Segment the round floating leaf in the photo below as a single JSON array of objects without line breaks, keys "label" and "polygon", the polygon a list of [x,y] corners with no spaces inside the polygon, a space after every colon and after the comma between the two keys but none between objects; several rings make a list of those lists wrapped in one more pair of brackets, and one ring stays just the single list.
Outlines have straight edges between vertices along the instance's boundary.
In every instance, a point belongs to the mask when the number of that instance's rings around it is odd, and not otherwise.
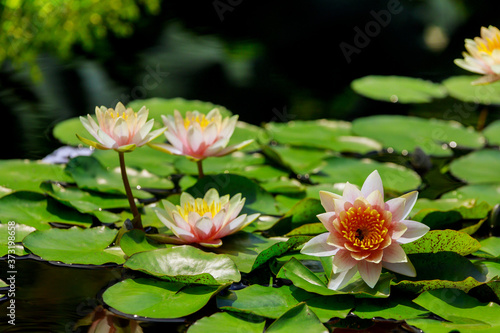
[{"label": "round floating leaf", "polygon": [[90,140],[95,141],[95,138],[85,129],[80,120],[78,116],[74,118],[70,118],[56,124],[53,130],[53,136],[57,139],[62,143],[67,145],[76,146],[83,144],[76,135],[77,134],[86,139]]},{"label": "round floating leaf", "polygon": [[351,84],[352,89],[359,94],[377,100],[395,103],[427,103],[436,98],[444,98],[447,94],[446,89],[440,84],[416,78],[397,76],[377,76],[373,75],[354,80]]},{"label": "round floating leaf", "polygon": [[[36,230],[35,228],[22,224],[16,223],[13,221],[5,222],[0,225],[0,257],[1,257],[7,254],[14,254],[8,251],[14,247],[8,245],[10,240],[17,243],[23,240],[27,235]],[[14,250],[16,255],[23,255],[27,254],[22,245],[18,247],[16,243],[16,246]]]},{"label": "round floating leaf", "polygon": [[107,263],[116,263],[120,264],[124,262],[124,253],[113,248],[108,248],[116,236],[117,231],[102,226],[88,229],[82,229],[75,227],[68,229],[52,229],[41,231],[37,231],[30,234],[24,239],[23,243],[26,248],[43,259],[49,261],[60,261],[67,264],[82,264],[101,265]]},{"label": "round floating leaf", "polygon": [[159,244],[149,239],[144,232],[143,230],[133,229],[123,234],[120,240],[120,246],[124,252],[129,257],[136,253],[140,252],[151,251],[156,249],[165,247],[165,244]]},{"label": "round floating leaf", "polygon": [[350,123],[341,121],[334,121],[324,119],[312,121],[292,121],[285,123],[269,123],[264,126],[269,134],[270,139],[282,144],[289,144],[294,146],[319,148],[342,152],[352,152],[364,154],[370,151],[376,151],[382,148],[378,142],[368,138],[359,136],[353,136]]},{"label": "round floating leaf", "polygon": [[274,199],[271,194],[270,194],[253,181],[245,177],[231,174],[221,174],[214,176],[206,176],[201,179],[193,186],[187,189],[186,191],[195,197],[204,197],[205,193],[211,188],[215,188],[221,196],[228,194],[232,197],[239,192],[246,199],[244,208],[242,209],[242,213],[252,214],[257,212],[270,215],[277,214],[277,209],[275,205]]},{"label": "round floating leaf", "polygon": [[500,202],[500,184],[476,184],[472,185],[468,185],[458,188],[458,189],[444,194],[442,197],[444,199],[456,198],[460,200],[469,199],[474,199],[478,202],[486,202],[492,207]]},{"label": "round floating leaf", "polygon": [[285,178],[274,180],[275,181],[262,182],[261,185],[264,189],[270,193],[276,194],[295,195],[303,194],[305,190],[305,186],[301,184],[298,180]]},{"label": "round floating leaf", "polygon": [[413,303],[407,298],[399,296],[390,296],[389,298],[383,299],[357,299],[354,313],[361,318],[366,319],[371,319],[376,317],[388,319],[401,320],[405,320],[427,315],[429,311]]},{"label": "round floating leaf", "polygon": [[423,198],[425,199],[418,199],[410,214],[413,220],[422,221],[430,214],[434,212],[458,212],[461,218],[468,219],[479,219],[487,217],[490,209],[489,205],[484,202],[479,203],[474,199],[465,199],[461,200],[456,198],[442,199],[431,200]]},{"label": "round floating leaf", "polygon": [[259,267],[273,257],[281,255],[290,249],[303,243],[309,239],[309,237],[293,237],[289,239],[285,238],[266,238],[257,234],[244,232],[240,232],[224,238],[222,247],[212,249],[214,252],[226,255],[234,261],[240,271],[247,273]]},{"label": "round floating leaf", "polygon": [[442,82],[451,96],[464,102],[489,105],[490,104],[500,104],[500,84],[497,82],[485,85],[473,85],[470,83],[476,80],[481,76],[469,75],[464,76],[454,76],[447,79]]},{"label": "round floating leaf", "polygon": [[72,182],[73,180],[64,172],[64,168],[60,165],[56,165],[41,163],[40,161],[20,160],[0,160],[0,197],[5,195],[13,191],[26,191],[41,192],[39,187],[42,182],[48,180],[66,182]]},{"label": "round floating leaf", "polygon": [[264,148],[263,152],[278,163],[298,174],[305,174],[314,172],[320,169],[324,164],[323,160],[329,156],[330,154],[325,151],[305,148],[296,148],[284,146],[268,146]]},{"label": "round floating leaf", "polygon": [[473,152],[469,154],[454,160],[450,165],[450,170],[452,174],[470,184],[485,184],[500,183],[500,163],[500,150],[486,149]]},{"label": "round floating leaf", "polygon": [[[265,164],[265,158],[260,154],[254,154],[250,155],[239,152],[234,153],[221,157],[208,158],[203,161],[203,170],[205,174],[217,174],[243,170],[245,167]],[[184,157],[177,160],[174,164],[177,169],[183,174],[198,175],[198,169],[196,163],[187,159]]]},{"label": "round floating leaf", "polygon": [[294,229],[299,227],[305,224],[311,223],[318,222],[317,215],[325,212],[319,200],[309,198],[305,198],[299,202],[276,223],[268,232],[272,235],[283,235],[289,232]]},{"label": "round floating leaf", "polygon": [[72,225],[89,226],[93,223],[90,215],[85,215],[73,209],[61,204],[52,198],[48,198],[41,194],[33,192],[23,191],[19,191],[0,198],[0,220],[4,223],[14,220],[17,223],[25,224],[40,230],[51,229],[49,222],[54,222]]},{"label": "round floating leaf", "polygon": [[322,168],[321,172],[310,177],[312,181],[319,183],[344,183],[347,181],[358,186],[362,186],[367,176],[377,169],[383,181],[384,189],[393,191],[397,193],[401,193],[416,189],[421,185],[421,180],[418,174],[414,171],[399,165],[391,163],[382,163],[367,159],[356,159],[340,157],[333,157],[326,160],[328,164]]},{"label": "round floating leaf", "polygon": [[269,165],[258,165],[254,166],[249,166],[240,171],[235,171],[235,173],[261,182],[269,181],[281,178],[282,177],[287,177],[289,173],[283,170],[274,167]]},{"label": "round floating leaf", "polygon": [[464,256],[468,255],[478,250],[482,245],[474,238],[463,232],[452,230],[434,230],[428,232],[422,237],[413,242],[401,245],[407,254],[420,253],[435,253],[445,251],[451,251]]},{"label": "round floating leaf", "polygon": [[242,151],[255,151],[260,149],[258,141],[265,136],[264,130],[260,127],[253,125],[240,121],[238,121],[236,125],[235,129],[229,141],[228,146],[238,144],[245,141],[253,139],[254,141],[249,145],[243,148]]},{"label": "round floating leaf", "polygon": [[205,284],[210,285],[223,284],[240,280],[241,276],[233,261],[224,255],[219,255],[205,252],[192,246],[187,245],[136,253],[125,262],[125,267],[136,270],[148,273],[166,280],[179,282]]},{"label": "round floating leaf", "polygon": [[481,134],[470,128],[465,128],[459,122],[394,115],[379,115],[355,119],[353,123],[353,132],[357,134],[366,136],[374,139],[380,142],[387,148],[392,148],[398,152],[412,152],[418,147],[423,150],[426,154],[434,156],[451,156],[452,152],[448,144],[454,142],[458,147],[475,148],[479,148],[483,146],[485,141]]},{"label": "round floating leaf", "polygon": [[324,326],[313,311],[304,303],[300,303],[289,310],[281,316],[273,323],[269,327],[265,332],[272,333],[286,333],[296,331],[307,333],[329,333],[328,329]]},{"label": "round floating leaf", "polygon": [[208,332],[231,333],[237,332],[254,333],[261,333],[264,331],[265,323],[265,319],[257,316],[250,316],[243,314],[227,312],[219,312],[207,317],[203,317],[188,328],[188,333],[204,333]]},{"label": "round floating leaf", "polygon": [[490,145],[494,145],[499,146],[500,144],[500,120],[496,120],[489,125],[483,130],[483,134],[487,140]]},{"label": "round floating leaf", "polygon": [[481,247],[479,252],[474,253],[475,255],[480,256],[484,256],[484,254],[487,254],[487,257],[496,258],[500,257],[500,237],[490,237],[486,239],[485,239],[480,242]]},{"label": "round floating leaf", "polygon": [[131,315],[135,315],[143,317],[169,319],[183,317],[193,313],[199,310],[206,305],[212,296],[225,286],[187,286],[183,284],[142,278],[137,280],[128,279],[120,282],[107,289],[103,295],[104,302],[118,311]]}]

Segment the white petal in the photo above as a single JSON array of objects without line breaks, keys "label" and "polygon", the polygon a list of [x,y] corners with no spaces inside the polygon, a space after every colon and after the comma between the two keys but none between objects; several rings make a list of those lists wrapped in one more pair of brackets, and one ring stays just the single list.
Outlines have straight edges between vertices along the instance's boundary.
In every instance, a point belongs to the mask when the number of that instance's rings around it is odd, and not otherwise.
[{"label": "white petal", "polygon": [[413,277],[417,276],[416,275],[416,271],[412,263],[408,260],[407,262],[403,263],[392,263],[382,262],[382,266],[387,269],[394,272],[408,276]]},{"label": "white petal", "polygon": [[362,279],[366,282],[366,284],[372,288],[375,286],[379,279],[381,274],[382,264],[380,263],[377,264],[365,261],[366,260],[362,260],[358,262],[357,267]]},{"label": "white petal", "polygon": [[205,193],[204,199],[207,203],[209,206],[214,202],[219,202],[219,195],[216,189],[212,188]]},{"label": "white petal", "polygon": [[188,129],[187,136],[188,143],[189,145],[192,153],[196,153],[200,147],[203,142],[203,136],[201,132],[194,126],[192,126]]},{"label": "white petal", "polygon": [[[213,155],[216,156],[220,156],[218,157],[224,156],[233,152],[241,149],[251,144],[255,140],[251,139],[238,144],[232,145],[222,149]],[[224,144],[224,145],[225,146],[227,143]],[[219,140],[219,141],[223,142],[220,140]],[[210,146],[209,149],[211,148]]]},{"label": "white petal", "polygon": [[334,212],[327,212],[325,213],[319,214],[317,215],[318,219],[322,222],[326,229],[331,233],[335,232],[335,229],[333,225],[333,220],[335,219],[336,215],[336,213]]},{"label": "white petal", "polygon": [[331,234],[328,232],[319,235],[313,238],[306,243],[302,248],[301,253],[309,255],[322,257],[335,255],[339,250],[337,247],[328,244],[327,242],[328,236]]},{"label": "white petal", "polygon": [[406,254],[402,248],[398,243],[393,242],[387,247],[383,250],[383,256],[382,260],[385,262],[396,263],[407,262],[408,260]]},{"label": "white petal", "polygon": [[407,220],[400,221],[405,224],[408,228],[406,232],[397,240],[398,243],[403,244],[409,243],[414,241],[425,235],[430,229],[428,226],[422,223],[414,221],[408,220]]},{"label": "white petal", "polygon": [[355,266],[349,270],[345,271],[335,274],[333,274],[328,284],[328,288],[332,290],[338,290],[347,284],[355,274],[357,271],[357,267]]},{"label": "white petal", "polygon": [[400,198],[406,199],[403,215],[401,219],[402,220],[406,218],[409,214],[413,208],[417,200],[418,196],[418,192],[417,191],[413,191],[400,196]]},{"label": "white petal", "polygon": [[200,239],[205,239],[209,237],[212,233],[213,228],[214,226],[211,219],[209,218],[204,217],[200,219],[199,219],[194,226],[194,230],[199,238]]},{"label": "white petal", "polygon": [[402,220],[406,210],[405,207],[406,201],[403,197],[399,197],[390,200],[385,203],[385,209],[391,212],[392,216],[392,221],[393,221],[397,222]]},{"label": "white petal", "polygon": [[383,200],[384,193],[383,184],[381,178],[377,170],[375,170],[367,177],[361,189],[362,194],[365,198],[367,197],[373,192],[378,190],[382,195],[382,202]]},{"label": "white petal", "polygon": [[347,182],[345,185],[343,193],[343,199],[348,202],[353,203],[358,198],[363,197],[363,195],[361,191],[355,186]]},{"label": "white petal", "polygon": [[322,206],[324,207],[327,212],[330,211],[335,211],[334,200],[336,199],[338,200],[343,198],[340,195],[326,191],[320,191],[319,194]]},{"label": "white petal", "polygon": [[353,259],[351,255],[351,252],[347,250],[339,250],[335,255],[333,259],[333,272],[336,273],[343,271],[349,270],[357,264],[357,260]]},{"label": "white petal", "polygon": [[129,130],[127,122],[122,118],[118,118],[113,129],[113,137],[117,142],[120,145],[128,144],[129,132]]}]

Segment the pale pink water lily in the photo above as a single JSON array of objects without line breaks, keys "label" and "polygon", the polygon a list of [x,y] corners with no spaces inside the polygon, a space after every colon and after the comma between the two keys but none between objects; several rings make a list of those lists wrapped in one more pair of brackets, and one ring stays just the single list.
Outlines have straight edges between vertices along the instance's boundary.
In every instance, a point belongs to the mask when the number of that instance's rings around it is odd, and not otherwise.
[{"label": "pale pink water lily", "polygon": [[361,278],[372,288],[377,284],[383,267],[389,270],[408,276],[416,276],[416,271],[400,244],[409,243],[423,236],[430,229],[426,225],[406,219],[417,199],[418,192],[414,191],[385,202],[382,180],[376,170],[368,176],[360,190],[350,183],[346,183],[342,196],[324,191],[320,192],[321,203],[327,212],[317,216],[329,232],[315,237],[305,244],[301,252],[305,254],[316,256],[333,256],[333,271],[328,288],[335,290],[342,288],[359,270]]},{"label": "pale pink water lily", "polygon": [[164,209],[156,208],[156,213],[161,222],[165,224],[177,237],[175,244],[186,244],[197,243],[206,247],[218,247],[222,245],[221,238],[239,231],[259,217],[259,214],[254,214],[247,216],[248,214],[238,215],[243,207],[245,202],[245,198],[241,198],[241,194],[236,194],[231,199],[229,195],[220,197],[216,189],[210,189],[203,198],[196,198],[185,192],[181,194],[180,205],[177,206],[166,200],[163,200]]},{"label": "pale pink water lily", "polygon": [[472,72],[485,75],[471,84],[484,84],[493,82],[500,79],[500,30],[492,25],[487,28],[485,27],[481,27],[481,37],[475,37],[474,40],[470,39],[465,39],[465,47],[469,53],[463,52],[464,59],[455,59],[455,64],[464,69]]},{"label": "pale pink water lily", "polygon": [[114,109],[102,106],[95,109],[97,122],[88,114],[87,118],[79,117],[86,130],[98,141],[96,142],[82,137],[77,134],[78,138],[83,142],[95,148],[106,150],[113,149],[119,152],[128,152],[133,150],[137,147],[143,146],[163,133],[167,128],[163,128],[150,132],[154,124],[154,119],[147,121],[149,111],[144,105],[136,114],[131,108],[127,108],[119,101]]},{"label": "pale pink water lily", "polygon": [[173,115],[162,116],[163,121],[167,129],[164,133],[170,144],[150,144],[151,147],[174,155],[183,155],[195,161],[199,161],[212,156],[223,156],[249,145],[253,140],[248,140],[236,145],[227,146],[228,143],[233,133],[238,119],[237,115],[223,119],[218,109],[214,109],[206,115],[197,111],[187,112],[185,118],[176,110]]}]

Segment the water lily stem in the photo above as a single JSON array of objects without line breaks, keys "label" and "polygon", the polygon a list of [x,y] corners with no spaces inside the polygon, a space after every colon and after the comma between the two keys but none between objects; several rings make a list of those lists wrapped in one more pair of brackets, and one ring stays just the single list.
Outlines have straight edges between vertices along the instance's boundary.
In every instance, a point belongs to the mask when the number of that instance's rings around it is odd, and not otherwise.
[{"label": "water lily stem", "polygon": [[482,131],[485,125],[488,114],[488,108],[484,107],[480,112],[477,124],[477,129],[478,131]]},{"label": "water lily stem", "polygon": [[134,199],[127,176],[123,152],[118,152],[119,154],[121,174],[127,196],[129,203],[131,211],[134,217],[132,221],[133,227],[136,229],[143,229],[141,218],[140,214],[135,203]]},{"label": "water lily stem", "polygon": [[202,164],[202,160],[198,160],[197,163],[198,168],[199,178],[200,179],[204,177],[203,167]]}]

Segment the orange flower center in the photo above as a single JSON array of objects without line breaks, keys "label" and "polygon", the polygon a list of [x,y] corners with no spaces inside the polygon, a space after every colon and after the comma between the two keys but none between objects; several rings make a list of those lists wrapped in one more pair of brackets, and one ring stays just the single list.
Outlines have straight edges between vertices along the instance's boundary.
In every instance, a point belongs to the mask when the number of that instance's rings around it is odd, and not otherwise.
[{"label": "orange flower center", "polygon": [[179,207],[179,214],[183,217],[185,221],[188,221],[188,216],[190,212],[197,212],[201,216],[207,213],[211,214],[212,218],[221,210],[222,206],[220,202],[213,202],[209,205],[204,199],[197,199],[194,204],[189,203],[185,203],[183,207]]},{"label": "orange flower center", "polygon": [[344,238],[350,242],[352,246],[357,248],[360,250],[369,250],[378,248],[378,245],[383,242],[388,230],[384,225],[386,222],[383,217],[377,210],[369,206],[365,207],[352,207],[341,215],[342,234]]},{"label": "orange flower center", "polygon": [[196,123],[200,124],[201,128],[204,129],[214,120],[210,119],[207,119],[205,115],[206,114],[200,114],[196,115],[192,115],[192,116],[188,118],[188,117],[185,118],[184,123],[185,128],[188,129],[191,125],[192,123]]}]

